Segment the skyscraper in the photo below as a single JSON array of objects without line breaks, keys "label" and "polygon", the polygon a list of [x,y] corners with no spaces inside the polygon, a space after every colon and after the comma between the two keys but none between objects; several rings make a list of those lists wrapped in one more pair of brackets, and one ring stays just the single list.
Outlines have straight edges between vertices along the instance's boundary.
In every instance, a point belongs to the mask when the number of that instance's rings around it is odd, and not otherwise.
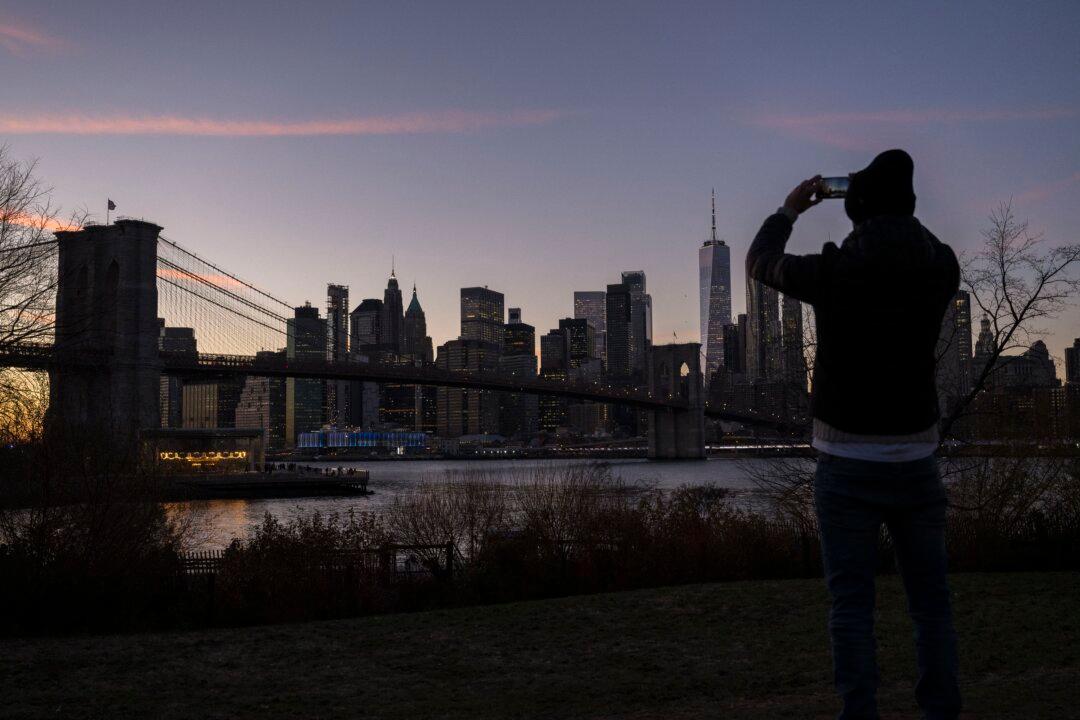
[{"label": "skyscraper", "polygon": [[[559,331],[565,336],[565,362],[567,378],[573,382],[599,382],[602,375],[602,363],[595,355],[595,332],[593,326],[584,318],[565,318],[559,320]],[[560,423],[568,426],[573,433],[585,435],[592,434],[605,428],[609,410],[605,405],[579,401],[575,402],[562,401],[562,409],[557,410],[549,403],[548,424],[552,424],[552,416],[556,414],[561,416]]]},{"label": "skyscraper", "polygon": [[[552,329],[540,339],[541,354],[540,359],[540,374],[547,377],[565,378],[565,372],[568,367],[568,351],[566,335],[562,329]],[[556,373],[563,373],[561,376]]]},{"label": "skyscraper", "polygon": [[[286,444],[293,447],[300,433],[318,431],[323,423],[324,385],[322,380],[289,377],[286,384]],[[319,317],[319,309],[307,303],[295,309],[294,318],[287,320],[287,356],[289,360],[325,360],[327,343],[325,322]]]},{"label": "skyscraper", "polygon": [[747,328],[746,351],[746,372],[749,380],[779,380],[782,366],[782,335],[779,312],[779,293],[774,289],[767,286],[756,280],[747,278]]},{"label": "skyscraper", "polygon": [[[383,320],[383,301],[376,298],[366,298],[350,314],[350,359],[354,362],[377,362],[383,338],[382,328]],[[350,402],[349,425],[371,430],[378,424],[379,388],[378,383],[355,380],[350,382]]]},{"label": "skyscraper", "polygon": [[365,350],[369,351],[382,344],[383,338],[382,326],[383,320],[383,301],[376,298],[369,298],[363,300],[353,311],[350,316],[350,351],[354,354]]},{"label": "skyscraper", "polygon": [[390,352],[401,353],[404,345],[404,318],[402,296],[393,266],[384,294],[382,322],[382,331],[383,337],[382,342]]},{"label": "skyscraper", "polygon": [[631,374],[643,379],[647,367],[647,356],[652,343],[652,304],[651,297],[646,291],[646,279],[644,271],[623,271],[621,282],[629,288],[631,296],[631,315],[629,339],[629,349]]},{"label": "skyscraper", "polygon": [[[379,424],[385,429],[416,430],[422,411],[420,405],[423,396],[418,385],[398,382],[384,382],[378,384],[378,412]],[[423,363],[416,356],[389,351],[385,351],[380,354],[380,363],[396,367],[415,367]]]},{"label": "skyscraper", "polygon": [[724,326],[723,331],[724,343],[723,341],[724,360],[720,368],[733,374],[744,374],[742,345],[740,338],[739,325],[733,323]]},{"label": "skyscraper", "polygon": [[1077,338],[1071,347],[1066,347],[1065,354],[1066,383],[1071,385],[1074,384],[1080,384],[1080,338]]},{"label": "skyscraper", "polygon": [[626,284],[608,284],[606,294],[607,373],[614,380],[627,380],[631,374],[630,340],[632,303],[631,290]]},{"label": "skyscraper", "polygon": [[[178,428],[182,426],[183,420],[182,408],[184,382],[182,378],[162,374],[160,379],[159,408],[162,427]],[[197,345],[193,328],[177,327],[166,327],[164,318],[159,318],[159,336],[158,347],[160,351],[197,355]]]},{"label": "skyscraper", "polygon": [[980,330],[974,351],[971,375],[974,383],[989,363],[995,351],[996,343],[995,336],[991,329],[990,319],[984,314],[980,321]]},{"label": "skyscraper", "polygon": [[[437,392],[437,427],[439,435],[446,438],[455,438],[465,435],[494,434],[499,432],[499,403],[496,391],[487,390],[438,387]],[[459,339],[449,341],[440,347],[436,361],[437,368],[448,371],[473,373],[497,371],[501,348],[481,340]]]},{"label": "skyscraper", "polygon": [[786,412],[789,417],[802,417],[808,408],[808,387],[807,367],[804,350],[802,303],[798,299],[785,295],[782,302],[781,311],[782,336],[781,340],[782,352],[782,378],[785,391],[784,403]]},{"label": "skyscraper", "polygon": [[967,291],[959,290],[947,307],[944,315],[936,349],[937,359],[937,388],[942,411],[947,412],[952,404],[970,391],[972,380],[971,375],[973,366],[971,313],[970,296]]},{"label": "skyscraper", "polygon": [[[286,378],[249,376],[245,378],[236,412],[236,427],[245,429],[260,428],[265,432],[266,451],[282,450],[285,446],[286,410]],[[265,359],[285,356],[285,351],[261,351],[256,354],[257,359]]]},{"label": "skyscraper", "polygon": [[418,299],[416,286],[414,282],[412,298],[404,317],[404,352],[412,355],[429,364],[434,361],[432,342],[426,331],[426,317]]},{"label": "skyscraper", "polygon": [[[535,327],[523,322],[520,308],[509,308],[509,321],[504,328],[503,356],[511,357],[532,357],[535,365]],[[532,372],[535,376],[535,366]]]},{"label": "skyscraper", "polygon": [[[569,349],[565,329],[553,329],[541,337],[540,377],[554,381],[565,381],[568,376],[568,363]],[[567,408],[568,403],[565,399],[552,396],[541,396],[539,400],[539,425],[541,430],[550,433],[554,433],[566,424]]]},{"label": "skyscraper", "polygon": [[596,356],[605,364],[607,360],[606,353],[606,293],[602,291],[574,291],[574,319],[586,319],[594,329],[595,335]]},{"label": "skyscraper", "polygon": [[[203,429],[236,427],[236,414],[243,384],[243,379],[224,379],[209,381],[204,380],[185,383],[182,392],[183,417],[182,427]],[[321,385],[321,381],[313,381]]]},{"label": "skyscraper", "polygon": [[[327,284],[327,314],[326,318],[327,338],[327,360],[331,362],[342,363],[348,359],[349,323],[349,286],[334,284]],[[350,383],[346,380],[325,380],[326,420],[329,424],[336,426],[344,426],[348,424],[349,416],[349,394]]]},{"label": "skyscraper", "polygon": [[748,333],[748,320],[746,312],[737,316],[736,323],[738,327],[739,349],[739,373],[747,374],[747,355]]},{"label": "skyscraper", "polygon": [[[502,355],[499,360],[500,371],[506,375],[525,378],[535,378],[537,374],[537,358],[535,350],[535,330],[533,326],[522,322],[521,308],[509,308],[509,321],[504,328],[504,339]],[[500,422],[501,434],[507,436],[530,435],[536,431],[538,414],[538,398],[534,395],[504,392],[499,394],[500,406]]]},{"label": "skyscraper", "polygon": [[483,287],[461,288],[460,294],[461,340],[477,340],[498,346],[501,351],[503,341],[504,307],[504,297],[502,293]]},{"label": "skyscraper", "polygon": [[[424,362],[426,333],[426,319],[416,297],[415,286],[410,308],[412,314],[407,318],[402,308],[402,295],[396,275],[396,270],[393,265],[382,303],[380,347],[374,354],[378,362],[399,367],[413,366]],[[420,406],[423,394],[417,385],[385,382],[378,385],[378,414],[380,426],[414,431],[423,412]],[[420,353],[409,352],[415,344]]]},{"label": "skyscraper", "polygon": [[566,337],[566,365],[568,369],[577,369],[595,357],[595,333],[591,325],[584,319],[562,318],[559,322],[559,329]]},{"label": "skyscraper", "polygon": [[327,284],[327,359],[336,362],[344,361],[348,351],[349,317],[349,289],[347,285]]},{"label": "skyscraper", "polygon": [[724,364],[724,327],[731,323],[730,248],[716,236],[715,191],[713,191],[711,236],[699,250],[700,330],[700,336],[705,358],[705,382],[709,383],[716,370]]}]

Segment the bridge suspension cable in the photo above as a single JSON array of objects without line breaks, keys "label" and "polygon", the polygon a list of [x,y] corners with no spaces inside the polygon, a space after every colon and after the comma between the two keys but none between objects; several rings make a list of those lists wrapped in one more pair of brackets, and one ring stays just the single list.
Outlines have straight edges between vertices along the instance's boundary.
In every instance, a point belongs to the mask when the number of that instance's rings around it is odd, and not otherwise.
[{"label": "bridge suspension cable", "polygon": [[263,307],[250,301],[238,294],[209,280],[205,276],[201,276],[174,263],[165,258],[159,257],[158,261],[159,265],[173,270],[177,273],[177,277],[186,278],[228,297],[240,304],[277,321],[286,322],[286,317],[270,311]]},{"label": "bridge suspension cable", "polygon": [[279,350],[287,345],[288,319],[292,313],[292,305],[172,241],[159,236],[157,260],[158,296],[159,317],[165,320],[166,327],[187,327],[193,329],[198,351],[203,352],[253,355],[260,350]]},{"label": "bridge suspension cable", "polygon": [[247,321],[265,328],[275,333],[286,335],[286,331],[280,327],[276,327],[262,322],[226,305],[173,281],[163,277],[159,277],[159,281],[163,282],[173,287],[182,292],[190,293],[198,298],[215,306],[225,311],[233,314]]},{"label": "bridge suspension cable", "polygon": [[210,268],[233,281],[253,291],[273,303],[281,306],[286,310],[291,312],[294,306],[290,303],[280,299],[230,273],[211,262],[184,248],[174,241],[168,239],[163,236],[159,235],[159,242],[167,245],[178,252]]}]

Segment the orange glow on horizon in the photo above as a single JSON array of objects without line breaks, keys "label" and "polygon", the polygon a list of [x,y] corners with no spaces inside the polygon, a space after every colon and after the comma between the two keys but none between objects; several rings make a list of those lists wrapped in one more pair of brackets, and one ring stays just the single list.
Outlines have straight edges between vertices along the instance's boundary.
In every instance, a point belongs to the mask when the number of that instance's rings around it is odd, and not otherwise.
[{"label": "orange glow on horizon", "polygon": [[49,232],[72,231],[82,229],[77,225],[73,225],[53,217],[48,217],[36,216],[24,213],[8,213],[1,216],[3,220],[8,223],[29,228],[40,228]]}]

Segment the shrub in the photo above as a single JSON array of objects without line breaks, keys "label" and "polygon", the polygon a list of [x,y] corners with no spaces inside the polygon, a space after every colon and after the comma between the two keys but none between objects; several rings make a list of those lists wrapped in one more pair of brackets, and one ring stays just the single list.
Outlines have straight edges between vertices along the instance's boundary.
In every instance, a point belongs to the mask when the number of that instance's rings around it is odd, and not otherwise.
[{"label": "shrub", "polygon": [[62,505],[0,511],[0,631],[9,633],[38,632],[66,632],[90,629],[113,629],[147,627],[172,623],[181,611],[178,598],[179,556],[184,528],[168,517],[160,504],[136,497],[130,500],[86,501]]},{"label": "shrub", "polygon": [[[942,474],[949,496],[946,535],[950,566],[955,571],[1035,570],[1080,569],[1080,461],[1074,458],[1030,457],[1020,452],[1008,457],[957,457],[941,459]],[[782,522],[816,533],[813,499],[813,465],[804,460],[786,459],[746,467],[771,515]],[[886,531],[882,538],[882,569],[892,570],[891,547]]]},{"label": "shrub", "polygon": [[66,632],[93,629],[141,628],[173,623],[183,609],[178,590],[180,558],[186,527],[182,518],[170,517],[160,503],[159,478],[142,466],[131,445],[103,431],[55,426],[46,439],[22,449],[23,463],[5,473],[0,514],[0,632]]},{"label": "shrub", "polygon": [[247,539],[234,539],[225,551],[221,566],[208,591],[212,605],[209,611],[211,619],[231,623],[257,623],[333,617],[385,610],[394,606],[393,599],[378,580],[380,570],[378,554],[370,551],[386,542],[388,537],[379,518],[369,513],[350,513],[344,514],[299,513],[285,524],[268,513]]},{"label": "shrub", "polygon": [[995,458],[962,458],[952,461],[947,469],[950,494],[950,510],[948,520],[948,543],[951,567],[955,570],[1080,570],[1080,460],[1064,458],[999,457]]},{"label": "shrub", "polygon": [[[664,584],[764,577],[804,576],[820,572],[820,557],[816,537],[789,523],[779,523],[736,508],[728,491],[715,487],[683,487],[667,492],[629,485],[613,476],[605,465],[537,466],[503,479],[506,485],[485,482],[478,476],[441,483],[427,483],[414,495],[395,504],[390,527],[395,536],[405,527],[408,538],[432,540],[434,535],[415,533],[415,528],[441,528],[457,541],[467,540],[469,550],[460,554],[463,593],[471,600],[487,601],[611,590]],[[473,521],[453,523],[449,507]],[[436,522],[425,513],[438,508]]]}]

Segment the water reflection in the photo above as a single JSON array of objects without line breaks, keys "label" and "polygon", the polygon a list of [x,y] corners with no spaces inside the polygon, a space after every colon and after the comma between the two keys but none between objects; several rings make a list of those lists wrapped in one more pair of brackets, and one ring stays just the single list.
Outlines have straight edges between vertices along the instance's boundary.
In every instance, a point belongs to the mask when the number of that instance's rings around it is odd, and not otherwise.
[{"label": "water reflection", "polygon": [[[463,473],[474,472],[508,483],[524,479],[530,470],[581,464],[581,460],[489,460],[485,461],[449,461],[311,462],[311,466],[364,468],[370,471],[369,488],[373,494],[365,496],[326,497],[242,500],[238,499],[203,500],[169,504],[167,508],[173,518],[182,518],[188,524],[192,550],[225,547],[233,537],[243,537],[269,513],[285,521],[299,512],[345,513],[349,511],[377,511],[387,506],[395,497],[411,493],[424,481],[440,481]],[[602,462],[610,468],[613,476],[629,484],[665,489],[710,484],[734,490],[741,504],[751,507],[755,505],[748,470],[764,460],[718,458],[705,461],[680,461],[650,462],[639,458]]]}]

